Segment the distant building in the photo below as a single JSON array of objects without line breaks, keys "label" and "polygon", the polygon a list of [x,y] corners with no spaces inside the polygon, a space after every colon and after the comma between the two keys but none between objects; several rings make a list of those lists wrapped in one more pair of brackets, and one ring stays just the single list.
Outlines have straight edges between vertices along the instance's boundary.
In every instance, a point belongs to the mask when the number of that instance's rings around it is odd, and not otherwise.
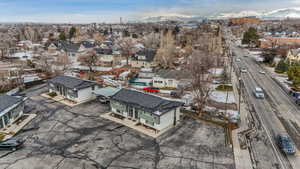
[{"label": "distant building", "polygon": [[289,45],[300,44],[300,38],[296,38],[280,37],[267,37],[259,40],[260,44],[260,48],[268,48],[277,46],[282,45]]},{"label": "distant building", "polygon": [[162,131],[174,126],[179,122],[181,113],[180,108],[184,103],[169,100],[156,96],[143,93],[139,91],[132,90],[124,88],[111,97],[110,104],[112,113],[119,116],[132,120],[132,123],[140,124],[149,127],[158,131]]},{"label": "distant building", "polygon": [[231,18],[229,19],[229,23],[234,24],[260,24],[261,22],[262,21],[258,18],[254,17],[243,17],[239,18]]}]

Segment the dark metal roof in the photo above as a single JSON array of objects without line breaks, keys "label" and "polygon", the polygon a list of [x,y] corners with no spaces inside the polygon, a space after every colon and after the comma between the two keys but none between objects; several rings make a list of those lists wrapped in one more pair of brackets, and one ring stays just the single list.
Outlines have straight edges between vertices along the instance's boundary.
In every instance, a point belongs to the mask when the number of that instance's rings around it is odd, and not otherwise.
[{"label": "dark metal roof", "polygon": [[0,112],[1,112],[10,107],[22,101],[22,98],[14,97],[15,96],[10,96],[5,94],[1,94],[0,97]]},{"label": "dark metal roof", "polygon": [[47,81],[50,83],[61,85],[67,88],[72,89],[77,89],[75,90],[86,88],[97,85],[97,83],[95,82],[84,80],[77,78],[69,76],[61,75],[59,75]]},{"label": "dark metal roof", "polygon": [[160,77],[165,78],[181,80],[182,79],[191,79],[191,75],[189,71],[183,70],[166,69],[165,69],[163,69],[159,70],[156,74]]},{"label": "dark metal roof", "polygon": [[[136,53],[137,57],[134,58],[137,60],[152,62],[153,61],[157,51],[153,49],[144,49],[142,50],[141,50]],[[139,59],[138,56],[145,56],[145,59]]]},{"label": "dark metal roof", "polygon": [[[183,105],[183,103],[175,101],[167,100],[157,96],[146,94],[142,92],[134,90],[123,88],[117,93],[111,97],[111,99],[126,104],[139,108],[159,116],[175,108]],[[161,112],[159,113],[155,113],[156,111]]]},{"label": "dark metal roof", "polygon": [[86,48],[91,48],[95,47],[95,44],[88,41],[82,41],[81,44]]},{"label": "dark metal roof", "polygon": [[97,48],[95,49],[97,54],[113,55],[111,54],[113,54],[113,50],[111,49],[101,48]]}]

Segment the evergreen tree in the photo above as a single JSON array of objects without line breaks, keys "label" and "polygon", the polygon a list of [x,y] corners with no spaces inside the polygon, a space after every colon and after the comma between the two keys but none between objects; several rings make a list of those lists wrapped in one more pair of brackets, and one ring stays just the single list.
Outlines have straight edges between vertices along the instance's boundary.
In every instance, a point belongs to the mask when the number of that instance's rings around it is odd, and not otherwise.
[{"label": "evergreen tree", "polygon": [[71,39],[75,36],[76,32],[76,28],[75,27],[71,27],[70,31],[69,32],[69,39]]},{"label": "evergreen tree", "polygon": [[259,36],[256,29],[252,27],[250,27],[244,34],[243,36],[242,43],[243,44],[253,45],[254,43],[256,46],[257,42],[258,44]]},{"label": "evergreen tree", "polygon": [[288,64],[283,60],[281,60],[277,65],[275,69],[276,72],[278,73],[282,73],[287,72],[289,68],[288,69]]},{"label": "evergreen tree", "polygon": [[59,40],[66,40],[66,37],[65,32],[61,32],[59,36]]}]

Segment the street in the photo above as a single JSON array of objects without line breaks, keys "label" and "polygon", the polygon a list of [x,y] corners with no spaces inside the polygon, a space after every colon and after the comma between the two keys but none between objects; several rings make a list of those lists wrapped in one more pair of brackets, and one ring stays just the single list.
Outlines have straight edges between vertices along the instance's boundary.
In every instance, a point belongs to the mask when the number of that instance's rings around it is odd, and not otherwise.
[{"label": "street", "polygon": [[[241,62],[235,64],[237,72],[242,68],[246,68],[247,72],[243,73],[239,73],[244,85],[246,93],[244,93],[244,96],[248,97],[249,101],[253,106],[258,116],[261,121],[261,126],[264,131],[264,135],[269,139],[268,145],[272,150],[273,155],[276,159],[273,161],[279,160],[277,165],[284,169],[295,168],[299,168],[300,164],[300,156],[298,152],[295,156],[287,156],[283,154],[277,145],[276,138],[278,134],[291,134],[287,129],[287,125],[292,127],[292,125],[299,124],[300,114],[299,110],[289,97],[278,85],[270,76],[268,73],[264,74],[258,72],[264,69],[256,63],[252,57],[243,57],[248,54],[246,51],[237,47],[233,46],[233,51],[235,52],[236,56],[240,58]],[[265,99],[257,99],[253,94],[255,87],[260,87],[264,90],[266,97]]]}]

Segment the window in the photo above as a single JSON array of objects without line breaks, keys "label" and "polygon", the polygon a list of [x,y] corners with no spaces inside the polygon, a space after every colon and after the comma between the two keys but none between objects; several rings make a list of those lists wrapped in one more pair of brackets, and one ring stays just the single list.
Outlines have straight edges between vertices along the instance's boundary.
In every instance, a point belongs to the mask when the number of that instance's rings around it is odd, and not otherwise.
[{"label": "window", "polygon": [[95,86],[92,86],[92,90],[95,90]]}]

